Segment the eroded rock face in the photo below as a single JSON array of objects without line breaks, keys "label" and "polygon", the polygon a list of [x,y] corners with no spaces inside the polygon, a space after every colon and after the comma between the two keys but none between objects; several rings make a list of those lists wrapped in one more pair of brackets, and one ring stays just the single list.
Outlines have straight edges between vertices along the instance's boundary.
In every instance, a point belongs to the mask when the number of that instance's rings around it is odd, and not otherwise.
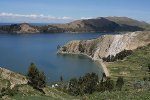
[{"label": "eroded rock face", "polygon": [[129,32],[124,34],[112,35],[104,35],[100,37],[97,39],[88,40],[84,40],[80,41],[81,40],[76,40],[69,42],[61,48],[60,49],[58,52],[59,53],[68,53],[81,54],[81,53],[89,56],[94,60],[103,59],[101,58],[106,57],[110,55],[116,56],[115,55],[118,53],[124,50],[133,50],[139,47],[144,46],[150,43],[150,32],[148,31],[140,31],[136,32]]},{"label": "eroded rock face", "polygon": [[11,84],[10,88],[12,88],[16,85],[27,84],[28,81],[26,77],[22,75],[11,71],[4,68],[1,68],[0,66],[0,78],[4,79],[9,80]]}]

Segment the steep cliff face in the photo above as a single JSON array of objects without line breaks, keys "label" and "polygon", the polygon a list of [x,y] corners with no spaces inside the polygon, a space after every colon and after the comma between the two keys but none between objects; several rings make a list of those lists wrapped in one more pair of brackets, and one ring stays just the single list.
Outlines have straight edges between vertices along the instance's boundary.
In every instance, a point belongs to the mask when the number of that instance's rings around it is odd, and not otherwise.
[{"label": "steep cliff face", "polygon": [[12,88],[16,85],[27,84],[28,81],[25,76],[19,74],[11,71],[4,68],[1,68],[0,66],[0,79],[2,79],[9,80],[11,84],[10,83],[11,86],[10,87]]},{"label": "steep cliff face", "polygon": [[124,34],[116,35],[104,35],[100,37],[97,39],[88,40],[84,40],[80,41],[81,40],[76,40],[69,42],[61,48],[60,49],[58,52],[59,53],[67,53],[82,54],[80,53],[87,55],[93,59],[94,60],[98,60],[103,58],[104,57],[108,57],[110,55],[114,55],[114,56],[118,53],[124,50],[132,50],[142,46],[146,45],[150,43],[150,32],[148,31],[141,31],[137,32],[129,32]]}]

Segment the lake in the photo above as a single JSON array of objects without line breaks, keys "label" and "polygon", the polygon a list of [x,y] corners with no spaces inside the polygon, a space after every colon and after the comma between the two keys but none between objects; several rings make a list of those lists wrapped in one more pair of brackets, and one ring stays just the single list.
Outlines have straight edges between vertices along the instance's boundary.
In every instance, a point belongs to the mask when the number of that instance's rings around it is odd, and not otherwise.
[{"label": "lake", "polygon": [[44,72],[45,72],[47,79],[48,82],[54,82],[59,80],[62,75],[65,81],[75,77],[79,77],[85,74],[86,73],[96,72],[100,77],[102,73],[101,67],[100,69],[96,63],[95,63],[90,59],[84,56],[74,55],[64,55],[66,56],[61,55],[57,55],[57,47],[58,45],[62,46],[66,43],[71,40],[75,40],[80,39],[80,40],[85,39],[89,39],[96,38],[104,34],[105,33],[82,33],[78,34],[68,33],[59,33],[55,34],[51,33],[52,34],[48,34],[22,35],[6,35],[0,34],[0,66],[11,70],[17,72],[24,74],[26,74],[29,66],[31,62],[35,63],[36,64],[38,69]]}]

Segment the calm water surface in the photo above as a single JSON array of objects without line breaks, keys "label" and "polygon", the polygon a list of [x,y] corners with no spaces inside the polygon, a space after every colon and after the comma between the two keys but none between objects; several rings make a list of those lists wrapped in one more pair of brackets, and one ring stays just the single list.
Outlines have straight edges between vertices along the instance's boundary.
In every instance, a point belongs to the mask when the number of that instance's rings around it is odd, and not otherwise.
[{"label": "calm water surface", "polygon": [[77,77],[84,75],[85,73],[89,73],[94,72],[101,76],[101,69],[91,60],[86,57],[82,56],[72,55],[64,55],[66,56],[58,55],[56,54],[57,50],[57,45],[63,45],[67,42],[71,40],[81,39],[89,39],[96,38],[102,35],[102,33],[86,33],[75,34],[63,33],[60,33],[56,34],[46,34],[26,35],[0,35],[0,66],[4,67],[11,70],[24,74],[26,74],[29,66],[31,62],[33,62],[37,65],[38,69],[44,71],[47,77],[47,80],[51,82],[58,81],[61,75],[62,75],[65,80],[69,80],[70,78]]}]

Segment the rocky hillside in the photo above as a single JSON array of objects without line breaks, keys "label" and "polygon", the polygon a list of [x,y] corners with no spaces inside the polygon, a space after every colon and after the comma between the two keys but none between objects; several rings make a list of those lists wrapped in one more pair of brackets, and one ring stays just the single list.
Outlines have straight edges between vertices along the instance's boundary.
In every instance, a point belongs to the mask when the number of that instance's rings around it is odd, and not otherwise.
[{"label": "rocky hillside", "polygon": [[56,88],[52,88],[49,86],[44,87],[43,90],[46,93],[44,94],[38,90],[33,88],[33,87],[27,84],[28,82],[27,78],[25,78],[27,77],[20,74],[14,72],[7,69],[3,68],[0,67],[0,100],[72,100],[78,97],[73,97],[67,94],[57,90]]},{"label": "rocky hillside", "polygon": [[150,43],[150,32],[148,31],[139,31],[137,32],[129,32],[124,34],[110,35],[104,35],[96,39],[88,40],[77,40],[71,41],[64,45],[58,52],[59,53],[80,54],[84,54],[89,56],[90,57],[95,60],[102,59],[104,57],[109,57],[107,56],[111,55],[115,56],[118,53],[124,50],[132,50],[142,46],[146,45]]},{"label": "rocky hillside", "polygon": [[116,23],[120,25],[126,25],[133,26],[137,26],[147,30],[150,30],[150,24],[147,23],[143,21],[140,21],[126,17],[107,17],[105,18]]},{"label": "rocky hillside", "polygon": [[22,33],[39,33],[39,31],[37,27],[31,25],[26,23],[21,23],[23,24],[16,24],[8,25],[0,26],[0,32],[5,33],[19,33],[17,34]]},{"label": "rocky hillside", "polygon": [[[132,25],[124,23],[120,23],[120,21],[116,22],[118,21],[114,21],[104,17],[101,17],[93,19],[80,20],[65,24],[62,24],[54,25],[65,30],[65,32],[108,32],[123,31],[141,31],[146,29],[142,27],[137,25],[135,24],[137,23],[134,23],[135,25]],[[120,17],[116,18],[120,20]],[[130,20],[129,21],[130,23]],[[150,25],[149,26],[150,28]]]},{"label": "rocky hillside", "polygon": [[150,24],[146,23],[147,22],[142,22],[132,19],[125,17],[99,17],[97,18],[89,19],[79,20],[64,24],[54,24],[43,26],[35,26],[27,24],[28,23],[18,24],[8,25],[0,26],[0,33],[40,33],[54,33],[71,32],[78,32],[76,33],[83,32],[112,32],[129,31],[137,31],[150,30]]},{"label": "rocky hillside", "polygon": [[[10,82],[10,87],[12,88],[17,85],[26,84],[27,84],[28,81],[25,76],[22,75],[11,71],[4,68],[1,68],[0,66],[0,78],[1,82],[3,80],[9,80]],[[1,86],[0,85],[0,87],[1,87]]]}]

